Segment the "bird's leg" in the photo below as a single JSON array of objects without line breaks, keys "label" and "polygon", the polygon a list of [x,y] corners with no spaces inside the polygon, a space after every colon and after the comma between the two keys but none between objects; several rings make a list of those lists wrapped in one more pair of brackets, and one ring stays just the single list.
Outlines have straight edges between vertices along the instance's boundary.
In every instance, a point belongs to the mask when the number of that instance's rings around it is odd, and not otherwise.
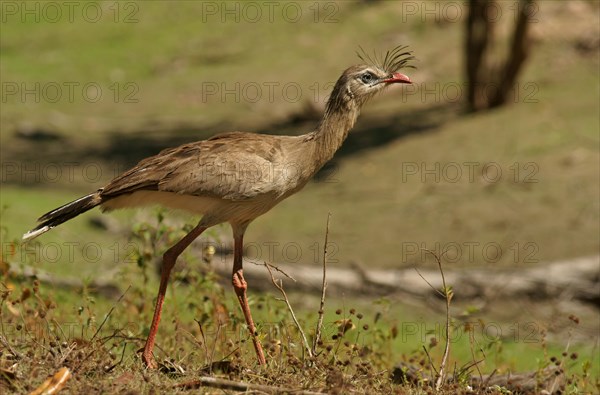
[{"label": "bird's leg", "polygon": [[251,333],[252,339],[258,360],[259,364],[264,365],[266,362],[262,347],[257,337],[256,328],[253,321],[246,293],[247,285],[243,275],[242,261],[243,255],[243,235],[234,235],[234,263],[232,277],[232,283],[242,309],[248,328]]},{"label": "bird's leg", "polygon": [[150,329],[142,355],[143,361],[147,368],[155,369],[157,365],[153,357],[152,353],[155,341],[155,337],[157,332],[169,277],[172,269],[176,262],[178,256],[207,228],[199,225],[197,225],[194,229],[185,236],[177,243],[166,251],[163,255],[163,261],[160,284],[153,317]]}]

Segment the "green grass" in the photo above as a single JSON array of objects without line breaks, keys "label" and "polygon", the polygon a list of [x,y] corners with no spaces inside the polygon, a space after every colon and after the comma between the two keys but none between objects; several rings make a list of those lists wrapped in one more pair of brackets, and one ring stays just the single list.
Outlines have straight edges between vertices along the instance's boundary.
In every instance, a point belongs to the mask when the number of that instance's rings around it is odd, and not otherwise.
[{"label": "green grass", "polygon": [[[17,365],[18,375],[26,375],[24,369],[31,365],[42,366],[42,375],[54,373],[59,366],[67,365],[74,374],[68,388],[77,391],[89,388],[92,384],[110,392],[126,388],[133,390],[142,383],[166,392],[173,385],[191,380],[207,373],[203,370],[209,362],[223,361],[238,373],[227,375],[235,380],[273,384],[290,388],[323,388],[319,382],[324,366],[331,372],[339,370],[346,375],[345,386],[363,391],[388,391],[405,387],[392,385],[387,378],[393,365],[401,361],[419,367],[425,374],[440,363],[444,344],[444,320],[441,316],[400,306],[385,300],[369,302],[348,299],[327,301],[320,357],[304,368],[313,375],[310,381],[294,372],[292,360],[303,361],[306,357],[300,337],[283,303],[273,296],[251,295],[250,300],[263,344],[269,357],[269,367],[259,370],[254,365],[254,353],[233,293],[223,289],[210,280],[195,278],[192,271],[187,279],[196,285],[192,287],[174,280],[168,292],[155,355],[164,366],[161,373],[146,372],[147,379],[111,383],[127,374],[138,375],[140,363],[138,351],[147,333],[153,307],[152,300],[156,280],[143,285],[138,281],[131,285],[118,301],[93,296],[85,290],[76,292],[9,278],[5,283],[11,291],[3,294],[2,333],[10,341],[11,349],[24,354]],[[474,361],[480,361],[478,367],[481,374],[538,371],[558,360],[570,381],[569,389],[577,386],[583,391],[592,391],[598,380],[597,348],[579,344],[565,347],[561,342],[549,341],[537,325],[518,323],[510,325],[472,320],[471,331],[457,321],[452,327],[449,366],[452,372],[459,372]],[[301,323],[311,342],[317,318],[317,300],[307,300],[305,295],[291,294],[290,298]],[[15,385],[19,392],[33,389],[41,380],[26,381],[0,381],[0,385]],[[131,278],[140,278],[140,268],[130,266],[122,269],[117,278],[126,283]],[[353,327],[340,337],[338,328],[342,319],[352,319]],[[223,313],[224,326],[216,326],[217,310]],[[365,376],[359,372],[363,362],[367,362],[370,370]],[[468,371],[477,377],[478,371],[472,367]],[[572,322],[570,331],[577,332],[577,326]],[[47,355],[39,351],[53,349]]]},{"label": "green grass", "polygon": [[[38,215],[96,189],[141,158],[165,147],[231,130],[297,134],[311,130],[317,122],[289,125],[285,121],[317,96],[321,103],[328,93],[328,86],[346,66],[355,63],[357,45],[380,50],[409,43],[419,60],[417,70],[407,70],[420,90],[391,89],[368,105],[344,147],[336,156],[332,173],[324,181],[312,183],[251,225],[245,241],[265,248],[275,244],[273,262],[291,261],[285,246],[300,246],[299,264],[318,264],[327,213],[333,213],[330,233],[332,266],[356,262],[365,267],[395,268],[422,263],[421,255],[411,254],[415,246],[438,250],[458,245],[462,256],[451,266],[521,267],[598,253],[599,215],[598,54],[578,51],[575,44],[597,29],[595,3],[589,11],[557,2],[540,2],[540,21],[533,28],[536,42],[521,79],[518,101],[506,107],[484,114],[464,115],[459,103],[447,102],[444,97],[422,92],[462,82],[462,24],[410,18],[405,24],[401,2],[336,3],[333,23],[322,23],[327,9],[319,7],[321,20],[315,24],[312,2],[301,3],[304,18],[292,24],[276,12],[273,23],[222,22],[218,16],[201,20],[202,3],[189,1],[178,2],[176,7],[165,1],[135,3],[140,8],[121,9],[121,20],[133,9],[136,23],[113,23],[109,3],[100,3],[107,17],[98,22],[22,23],[13,18],[2,24],[0,70],[3,83],[28,84],[98,83],[104,94],[96,104],[82,99],[79,87],[73,100],[22,100],[20,95],[8,96],[0,108],[2,187],[0,194],[3,262],[31,265],[58,275],[88,279],[103,273],[118,273],[121,287],[133,286],[110,317],[110,324],[125,326],[133,315],[140,317],[128,343],[140,348],[149,321],[157,280],[150,272],[146,284],[137,265],[126,258],[131,224],[149,221],[152,214],[124,212],[109,214],[117,225],[105,231],[91,225],[89,219],[101,216],[91,212],[46,234],[23,255],[7,256],[22,233],[32,228]],[[391,339],[391,328],[414,323],[430,328],[445,322],[442,316],[398,303],[396,297],[378,325],[371,324],[379,305],[349,296],[342,300],[333,297],[327,310],[329,324],[339,318],[332,311],[353,307],[362,311],[372,328],[360,336],[364,344],[380,348],[371,355],[386,367],[430,344],[430,334],[403,342],[402,333]],[[549,327],[547,343],[516,341],[510,335],[498,340],[478,334],[486,353],[482,370],[535,370],[547,363],[550,356],[559,356],[568,342],[565,330],[553,332],[551,322],[536,322],[536,341],[541,330]],[[162,346],[185,357],[189,366],[199,366],[206,358],[186,333],[198,334],[194,320],[212,307],[202,297],[218,291],[179,287],[168,295],[172,303],[161,328]],[[100,323],[115,301],[81,292],[42,288],[40,292],[57,303],[52,318],[86,329],[89,321]],[[497,301],[495,311],[478,318],[507,327],[521,327],[531,320],[526,312],[508,302]],[[247,101],[240,90],[223,100],[220,95],[202,97],[207,83],[263,87],[261,101]],[[259,322],[289,322],[284,309],[270,296],[252,295],[253,302],[270,306],[256,312]],[[596,361],[597,351],[586,336],[569,347],[580,355],[576,361],[566,358],[572,373],[581,375],[584,361]],[[16,131],[32,127],[57,132],[64,140],[37,142],[16,137]],[[306,328],[313,328],[317,303],[300,295],[294,299]],[[245,340],[233,294],[227,288],[223,294],[238,341]],[[459,364],[472,360],[471,345],[464,336],[453,346],[451,358]],[[284,100],[282,87],[287,82],[303,89],[299,101]],[[2,276],[2,284],[15,288],[12,300],[30,283]],[[218,228],[211,236],[221,240],[229,239],[229,227]],[[139,367],[130,345],[124,367]],[[244,363],[251,364],[253,351],[245,342],[242,346]],[[484,256],[489,245],[502,247],[502,256]],[[265,84],[278,81],[273,100],[268,100]],[[11,318],[11,326],[20,319],[46,322],[34,314]],[[500,179],[481,170],[490,165],[503,171]],[[123,102],[129,85],[136,89],[132,103]],[[441,343],[430,351],[439,363]],[[458,168],[463,173],[455,183],[450,172]],[[54,180],[52,171],[57,165],[64,173]],[[102,256],[96,260],[89,256],[97,246]],[[102,171],[98,177],[83,173],[85,169]],[[50,255],[57,244],[61,253],[56,260]],[[232,350],[218,347],[219,358]],[[583,322],[598,320],[592,312]],[[193,219],[176,214],[177,221]],[[116,341],[115,356],[123,345]],[[467,246],[475,243],[472,256]]]},{"label": "green grass", "polygon": [[[365,109],[353,134],[335,161],[335,172],[327,182],[312,185],[251,225],[247,239],[258,242],[299,243],[305,250],[319,240],[327,211],[333,214],[340,262],[354,260],[388,268],[415,262],[402,254],[402,246],[422,244],[430,248],[451,244],[480,243],[476,258],[460,262],[467,265],[488,264],[480,250],[489,243],[498,243],[504,251],[534,244],[536,263],[598,253],[598,155],[597,78],[595,57],[584,58],[568,47],[573,38],[565,37],[560,40],[542,40],[537,45],[520,82],[519,102],[491,113],[460,117],[460,107],[444,106],[443,97],[418,93],[402,94],[400,89],[388,91]],[[235,129],[278,131],[274,125],[314,96],[311,86],[318,82],[321,100],[327,95],[323,85],[333,80],[345,65],[355,62],[353,54],[357,42],[366,47],[382,48],[399,28],[419,57],[419,69],[411,72],[421,89],[435,89],[436,84],[460,83],[460,26],[452,23],[439,28],[425,21],[426,30],[418,30],[419,23],[397,27],[401,10],[390,1],[374,7],[339,4],[337,23],[327,26],[306,18],[294,25],[278,19],[272,24],[222,24],[217,17],[198,24],[194,13],[200,5],[183,1],[181,10],[166,12],[162,1],[141,5],[137,24],[114,24],[109,21],[81,25],[81,34],[73,35],[73,24],[52,25],[58,45],[50,46],[31,40],[48,29],[37,25],[26,36],[21,34],[30,24],[9,23],[4,27],[2,45],[10,48],[1,61],[4,81],[31,82],[53,80],[97,81],[107,85],[114,70],[123,70],[122,82],[132,82],[140,86],[139,103],[97,102],[22,103],[10,99],[2,107],[2,153],[4,165],[31,161],[44,166],[76,162],[75,181],[48,183],[44,187],[65,190],[63,199],[33,201],[36,191],[23,208],[23,191],[5,183],[2,200],[11,207],[3,221],[12,231],[24,232],[31,223],[9,212],[29,210],[31,219],[61,203],[98,187],[141,157],[155,153],[161,147],[205,137],[214,132]],[[223,102],[219,95],[205,102],[200,99],[202,83],[264,83],[270,81],[293,82],[303,89],[302,99],[295,104],[277,97],[248,103],[241,94]],[[27,144],[13,136],[14,129],[24,122],[59,130],[69,142]],[[482,171],[488,163],[499,166],[503,178],[491,184],[482,179]],[[104,171],[94,183],[78,174],[91,164]],[[559,51],[569,51],[580,62],[556,62],[553,57]],[[251,45],[268,30],[276,38],[262,46]],[[367,31],[358,31],[352,27],[364,19],[378,22],[366,25]],[[285,129],[291,133],[306,132],[314,123]],[[505,254],[497,263],[504,264],[524,263]],[[442,172],[460,170],[458,183]],[[326,49],[314,37],[330,38]],[[23,181],[23,177],[6,177],[6,181]],[[237,37],[223,42],[223,33]],[[176,18],[179,29],[168,28]],[[426,169],[434,169],[435,176],[427,176]],[[24,177],[33,186],[43,184]],[[427,132],[413,134],[423,126]],[[125,38],[115,45],[115,36]],[[224,57],[213,62],[211,56]]]}]

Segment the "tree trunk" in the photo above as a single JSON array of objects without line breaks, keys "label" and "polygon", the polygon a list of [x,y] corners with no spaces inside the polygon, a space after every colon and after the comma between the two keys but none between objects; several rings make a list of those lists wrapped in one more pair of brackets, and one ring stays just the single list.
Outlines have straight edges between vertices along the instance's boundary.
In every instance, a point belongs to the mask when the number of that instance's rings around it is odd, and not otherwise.
[{"label": "tree trunk", "polygon": [[487,107],[487,101],[485,97],[485,86],[482,82],[488,80],[487,53],[488,44],[492,41],[494,29],[494,24],[490,11],[496,0],[471,0],[469,10],[467,21],[466,44],[465,48],[466,60],[466,69],[468,85],[468,101],[471,111],[477,111]]},{"label": "tree trunk", "polygon": [[[503,105],[507,103],[511,91],[514,87],[519,73],[528,57],[530,46],[530,40],[528,34],[533,5],[535,0],[519,0],[516,15],[516,22],[509,53],[505,62],[493,62],[491,52],[495,39],[495,25],[501,14],[501,9],[495,0],[469,0],[469,12],[466,22],[466,38],[465,45],[467,92],[468,107],[470,111],[479,111]],[[495,64],[502,64],[502,67],[494,67]]]}]

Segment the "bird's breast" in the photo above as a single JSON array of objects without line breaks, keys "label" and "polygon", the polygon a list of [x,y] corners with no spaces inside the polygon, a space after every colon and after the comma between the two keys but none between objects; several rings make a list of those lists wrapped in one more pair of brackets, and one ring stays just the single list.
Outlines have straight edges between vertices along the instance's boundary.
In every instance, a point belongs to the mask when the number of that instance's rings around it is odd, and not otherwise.
[{"label": "bird's breast", "polygon": [[103,210],[108,211],[126,208],[144,207],[156,205],[172,209],[185,211],[194,214],[207,215],[214,219],[216,223],[232,221],[237,222],[251,221],[257,217],[267,212],[282,199],[275,196],[260,195],[250,199],[242,200],[233,200],[204,196],[185,195],[172,192],[141,190],[125,195],[119,196],[109,200],[101,206]]}]

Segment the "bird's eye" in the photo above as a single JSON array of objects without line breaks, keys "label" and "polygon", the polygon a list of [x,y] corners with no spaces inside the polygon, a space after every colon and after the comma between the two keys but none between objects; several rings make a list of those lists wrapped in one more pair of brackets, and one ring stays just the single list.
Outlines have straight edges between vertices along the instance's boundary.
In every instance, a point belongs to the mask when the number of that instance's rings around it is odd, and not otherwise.
[{"label": "bird's eye", "polygon": [[362,82],[366,84],[370,84],[375,78],[375,76],[371,73],[369,72],[365,72],[367,73],[362,74],[361,79]]}]

